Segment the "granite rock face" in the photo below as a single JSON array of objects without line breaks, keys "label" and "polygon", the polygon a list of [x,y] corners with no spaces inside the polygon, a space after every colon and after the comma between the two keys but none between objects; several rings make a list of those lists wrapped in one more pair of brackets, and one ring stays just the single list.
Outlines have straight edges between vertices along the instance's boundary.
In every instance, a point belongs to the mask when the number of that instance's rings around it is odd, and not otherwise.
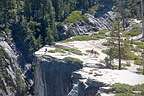
[{"label": "granite rock face", "polygon": [[[105,63],[104,60],[107,55],[103,53],[103,49],[107,49],[107,47],[103,46],[103,42],[107,42],[106,41],[105,39],[98,39],[100,40],[81,41],[61,42],[59,42],[52,46],[47,45],[43,47],[34,53],[36,57],[34,61],[35,65],[36,63],[35,70],[36,68],[35,75],[35,84],[34,89],[35,87],[35,96],[99,96],[100,93],[101,95],[102,96],[114,96],[114,94],[107,94],[106,92],[110,90],[111,85],[118,83],[127,84],[132,86],[144,83],[144,76],[137,73],[130,69],[134,67],[133,64],[126,70],[117,70],[109,69]],[[59,51],[54,50],[60,48],[78,49],[81,54],[78,54],[75,52],[67,50]],[[88,50],[93,50],[97,52],[97,54],[91,53],[90,54]],[[79,63],[77,63],[81,61],[83,62]],[[72,61],[67,61],[70,60]]]},{"label": "granite rock face", "polygon": [[103,83],[94,81],[90,79],[87,79],[87,83],[84,83],[79,80],[83,79],[81,78],[81,74],[78,76],[75,75],[79,75],[73,72],[77,71],[84,67],[83,66],[82,64],[73,63],[71,62],[67,62],[63,60],[61,60],[51,57],[47,57],[45,58],[37,58],[35,59],[35,63],[37,63],[36,67],[35,78],[35,96],[95,96],[97,93],[99,89],[99,87],[103,86]]},{"label": "granite rock face", "polygon": [[35,81],[35,96],[67,96],[67,95],[70,91],[72,89],[73,85],[72,86],[73,82],[71,76],[73,72],[77,70],[82,68],[82,66],[81,64],[77,64],[69,62],[64,62],[66,61],[56,59],[51,57],[46,57],[48,58],[37,58],[35,61],[37,65],[36,64]]},{"label": "granite rock face", "polygon": [[27,64],[23,58],[23,55],[22,57],[21,53],[16,46],[11,33],[7,33],[9,34],[4,34],[0,36],[0,96],[31,96],[32,92],[32,88],[33,82],[32,78],[28,77],[33,74],[31,73],[33,72],[28,72],[31,71],[31,64]]},{"label": "granite rock face", "polygon": [[66,24],[65,24],[59,34],[62,39],[73,36],[78,35],[88,34],[93,33],[99,30],[106,30],[104,29],[109,30],[112,28],[112,21],[113,21],[115,17],[115,13],[114,13],[111,11],[108,12],[99,17],[94,17],[94,16],[89,14],[85,14],[87,18],[87,20],[85,21],[79,21],[73,24],[68,25]]},{"label": "granite rock face", "polygon": [[15,51],[10,44],[11,43],[9,43],[3,39],[1,39],[0,42],[0,96],[17,96],[24,95],[25,90],[26,92],[26,87],[27,87],[26,83],[24,79],[25,78],[23,73],[22,72],[20,67],[19,67],[17,55]]}]

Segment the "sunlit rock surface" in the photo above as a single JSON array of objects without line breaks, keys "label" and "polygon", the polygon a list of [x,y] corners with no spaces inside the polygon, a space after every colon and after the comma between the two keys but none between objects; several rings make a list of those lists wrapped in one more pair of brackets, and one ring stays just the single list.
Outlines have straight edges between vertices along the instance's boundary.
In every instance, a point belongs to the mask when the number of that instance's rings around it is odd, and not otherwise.
[{"label": "sunlit rock surface", "polygon": [[110,29],[112,28],[112,21],[113,21],[115,17],[115,13],[111,11],[108,12],[99,17],[94,17],[94,16],[89,14],[85,14],[87,18],[87,21],[79,21],[73,24],[68,25],[64,25],[63,28],[62,32],[59,33],[60,37],[66,38],[64,37],[70,37],[76,35],[80,35],[84,34],[91,33],[95,32],[99,30]]},{"label": "sunlit rock surface", "polygon": [[[106,42],[106,39],[98,39],[100,40],[81,41],[65,42],[67,43],[59,42],[52,46],[47,46],[47,45],[36,52],[35,53],[36,57],[40,59],[41,60],[35,59],[39,61],[35,61],[38,62],[42,60],[42,62],[40,63],[36,63],[36,82],[38,82],[35,90],[38,95],[36,96],[94,96],[99,93],[103,96],[114,96],[114,94],[107,94],[100,92],[99,92],[102,86],[103,87],[117,83],[121,83],[131,85],[143,84],[144,82],[144,76],[136,73],[131,69],[135,66],[131,66],[125,70],[116,70],[108,69],[105,64],[104,60],[107,55],[102,52],[102,50],[107,49],[107,47],[102,45],[102,43]],[[66,57],[71,57],[76,58],[82,61],[83,61],[82,67],[77,67],[80,65],[75,64],[74,63],[75,67],[69,67],[72,66],[71,63],[66,63],[63,59]],[[58,48],[73,48],[78,50],[82,53],[81,54],[75,53],[69,51],[61,52],[51,52],[51,50],[54,50]],[[64,78],[73,81],[64,82]],[[51,90],[52,93],[50,94],[45,90]],[[69,75],[64,75],[63,71],[67,73]],[[65,83],[68,84],[64,88]],[[55,62],[50,62],[53,61]],[[58,95],[61,94],[63,95]]]}]

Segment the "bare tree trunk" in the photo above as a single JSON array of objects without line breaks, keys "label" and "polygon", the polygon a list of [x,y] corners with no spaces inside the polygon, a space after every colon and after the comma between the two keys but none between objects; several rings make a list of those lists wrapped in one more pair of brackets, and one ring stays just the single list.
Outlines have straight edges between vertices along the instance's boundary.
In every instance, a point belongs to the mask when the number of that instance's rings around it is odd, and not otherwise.
[{"label": "bare tree trunk", "polygon": [[119,9],[121,17],[120,16],[120,21],[118,23],[118,31],[117,29],[118,33],[118,54],[119,64],[119,68],[117,69],[121,70],[121,65],[122,67],[121,62],[121,26],[120,28],[121,23],[120,23],[122,20],[122,31],[126,30],[125,29],[124,26],[125,28],[124,23],[125,23],[124,20],[125,19],[124,16],[124,10],[123,6],[124,8],[123,4],[123,0],[120,0]]},{"label": "bare tree trunk", "polygon": [[120,25],[120,21],[118,24],[118,52],[119,64],[119,68],[117,69],[121,70],[121,38]]}]

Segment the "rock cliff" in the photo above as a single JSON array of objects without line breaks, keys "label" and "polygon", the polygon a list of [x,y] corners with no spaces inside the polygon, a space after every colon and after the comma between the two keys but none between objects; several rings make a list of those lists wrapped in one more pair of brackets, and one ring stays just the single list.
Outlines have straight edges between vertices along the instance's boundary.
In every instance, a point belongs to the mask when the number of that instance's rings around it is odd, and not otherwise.
[{"label": "rock cliff", "polygon": [[0,95],[3,96],[17,96],[24,95],[26,91],[26,87],[27,87],[24,77],[25,78],[23,73],[18,63],[18,60],[16,52],[15,52],[9,44],[5,40],[1,38],[0,45]]},{"label": "rock cliff", "polygon": [[[107,55],[101,50],[106,49],[107,49],[107,47],[102,45],[107,40],[105,39],[101,39],[97,40],[84,41],[80,41],[64,42],[66,43],[61,42],[57,43],[53,46],[49,46],[47,45],[43,47],[39,50],[35,52],[36,59],[35,60],[35,65],[36,63],[35,70],[36,68],[35,77],[35,95],[38,96],[99,96],[101,93],[101,96],[114,96],[113,94],[109,94],[103,95],[104,90],[108,88],[113,84],[118,83],[127,84],[133,86],[139,84],[143,84],[144,82],[144,76],[136,73],[129,69],[133,68],[133,66],[128,66],[130,67],[126,70],[116,70],[108,69],[105,64],[104,60]],[[94,50],[92,54],[90,50]]]}]

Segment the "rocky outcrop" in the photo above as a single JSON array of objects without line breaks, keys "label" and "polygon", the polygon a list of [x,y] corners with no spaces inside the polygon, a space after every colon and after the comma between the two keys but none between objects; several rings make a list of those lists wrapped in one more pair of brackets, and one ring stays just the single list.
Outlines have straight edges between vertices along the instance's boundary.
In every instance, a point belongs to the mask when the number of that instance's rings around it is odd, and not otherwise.
[{"label": "rocky outcrop", "polygon": [[35,59],[35,63],[37,64],[35,68],[35,87],[35,96],[94,96],[97,94],[100,87],[103,86],[103,83],[94,81],[88,78],[86,83],[82,82],[81,81],[81,74],[73,73],[76,71],[81,69],[82,67],[82,65],[81,64],[69,62],[62,60],[57,59],[52,57],[46,56],[47,57],[43,57],[39,58],[39,57]]},{"label": "rocky outcrop", "polygon": [[21,58],[19,53],[16,49],[16,47],[14,43],[13,44],[12,39],[9,35],[8,37],[5,33],[5,37],[1,36],[0,37],[0,96],[24,96],[29,94],[29,88],[30,88],[32,83],[29,83],[29,81],[25,75],[27,72],[28,71],[21,68],[21,63],[22,63],[19,59]]},{"label": "rocky outcrop", "polygon": [[115,16],[115,14],[111,11],[108,12],[103,15],[99,17],[97,17],[97,18],[92,15],[88,14],[85,14],[87,18],[87,20],[85,21],[79,21],[73,24],[68,25],[64,25],[59,35],[61,36],[59,37],[70,37],[74,35],[80,35],[90,33],[97,32],[95,31],[101,30],[108,29],[108,30],[112,28],[112,20],[114,20]]},{"label": "rocky outcrop", "polygon": [[18,63],[17,56],[15,52],[7,42],[3,39],[1,39],[0,42],[0,96],[18,96],[22,95],[21,96],[25,94],[24,92],[26,92],[26,86],[27,86],[24,79],[24,75],[23,75]]},{"label": "rocky outcrop", "polygon": [[[103,53],[103,49],[107,49],[106,46],[101,45],[107,40],[103,39],[102,39],[97,40],[83,41],[61,42],[57,43],[53,46],[45,46],[40,49],[34,53],[36,57],[34,64],[36,64],[35,71],[36,69],[35,76],[35,96],[100,96],[97,94],[105,94],[101,96],[114,96],[114,94],[107,94],[107,91],[112,92],[110,88],[112,84],[118,83],[127,84],[132,86],[144,83],[144,76],[136,73],[131,70],[130,69],[134,66],[128,66],[130,67],[126,70],[113,70],[106,67],[107,66],[104,61],[107,54]],[[78,54],[75,52],[68,50],[59,51],[60,49],[61,48],[66,48],[78,50],[82,53]],[[99,54],[90,53],[86,50],[92,50],[97,52]],[[71,59],[71,62],[67,61]],[[81,62],[82,63],[78,63],[76,62]]]},{"label": "rocky outcrop", "polygon": [[[98,81],[94,81],[91,79],[86,78],[82,77],[82,74],[77,73],[79,70],[85,68],[86,66],[93,67],[97,65],[91,63],[97,63],[92,60],[95,59],[91,57],[91,58],[83,56],[83,54],[80,58],[82,59],[83,57],[83,60],[85,64],[81,64],[69,62],[63,58],[72,56],[74,57],[78,57],[73,54],[69,53],[62,53],[61,55],[57,53],[50,54],[49,52],[45,52],[46,47],[48,51],[53,49],[53,47],[51,48],[50,46],[46,46],[42,48],[39,51],[35,52],[36,57],[38,57],[35,60],[36,67],[35,78],[35,95],[38,96],[95,96],[97,93],[99,89],[99,88],[104,84]],[[71,43],[69,44],[55,44],[58,46],[69,47],[73,46]],[[82,44],[88,44],[84,42],[83,42]],[[90,42],[90,46],[91,44],[93,42]],[[78,46],[81,47],[85,47],[83,46]],[[83,80],[85,81],[87,82],[83,82]],[[94,60],[97,61],[99,60]]]}]

